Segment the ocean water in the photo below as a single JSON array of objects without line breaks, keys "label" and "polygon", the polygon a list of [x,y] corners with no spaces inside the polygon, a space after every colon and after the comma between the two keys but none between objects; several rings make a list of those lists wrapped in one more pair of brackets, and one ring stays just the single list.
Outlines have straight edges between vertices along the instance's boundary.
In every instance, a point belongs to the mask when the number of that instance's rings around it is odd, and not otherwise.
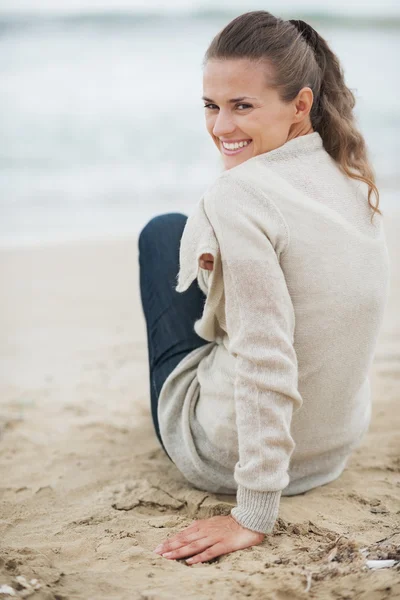
[{"label": "ocean water", "polygon": [[[202,91],[201,60],[211,38],[237,13],[202,11],[155,14],[141,11],[59,15],[0,14],[0,244],[42,243],[47,241],[137,233],[152,216],[165,212],[189,212],[223,167],[218,152],[205,130]],[[327,40],[342,62],[347,84],[357,96],[356,116],[366,139],[381,191],[381,209],[399,207],[400,106],[398,101],[400,89],[397,57],[400,53],[399,23],[387,19],[380,22],[333,19],[320,14],[310,21]]]}]

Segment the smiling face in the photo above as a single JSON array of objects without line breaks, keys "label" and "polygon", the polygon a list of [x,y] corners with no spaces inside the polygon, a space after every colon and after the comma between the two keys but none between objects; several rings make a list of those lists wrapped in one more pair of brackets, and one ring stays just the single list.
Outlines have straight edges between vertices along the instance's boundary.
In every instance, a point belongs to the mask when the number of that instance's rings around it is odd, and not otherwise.
[{"label": "smiling face", "polygon": [[267,68],[266,64],[246,59],[229,59],[221,60],[213,59],[208,61],[203,70],[203,96],[207,129],[222,156],[225,168],[229,169],[255,156],[280,147],[289,139],[313,132],[309,116],[309,111],[312,105],[313,95],[310,88],[303,88],[292,102],[284,103],[280,99],[277,91],[266,85]]}]

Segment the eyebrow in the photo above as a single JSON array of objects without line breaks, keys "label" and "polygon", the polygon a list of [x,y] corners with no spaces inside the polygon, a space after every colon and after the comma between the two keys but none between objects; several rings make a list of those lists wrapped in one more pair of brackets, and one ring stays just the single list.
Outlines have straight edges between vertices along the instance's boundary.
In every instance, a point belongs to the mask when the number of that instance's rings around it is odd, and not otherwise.
[{"label": "eyebrow", "polygon": [[[248,99],[256,100],[256,98],[243,96],[243,97],[234,98],[229,100],[228,102],[230,103],[234,103]],[[202,96],[202,100],[206,101],[207,102],[212,102],[214,101],[204,96]]]}]

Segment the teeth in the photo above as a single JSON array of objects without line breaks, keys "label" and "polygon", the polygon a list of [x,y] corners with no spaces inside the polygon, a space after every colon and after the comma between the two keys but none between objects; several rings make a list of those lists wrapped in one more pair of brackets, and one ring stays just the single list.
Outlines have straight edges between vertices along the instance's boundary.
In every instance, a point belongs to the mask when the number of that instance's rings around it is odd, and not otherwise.
[{"label": "teeth", "polygon": [[238,143],[230,143],[222,142],[225,149],[234,150],[240,148],[249,144],[250,143],[246,141],[242,141]]}]

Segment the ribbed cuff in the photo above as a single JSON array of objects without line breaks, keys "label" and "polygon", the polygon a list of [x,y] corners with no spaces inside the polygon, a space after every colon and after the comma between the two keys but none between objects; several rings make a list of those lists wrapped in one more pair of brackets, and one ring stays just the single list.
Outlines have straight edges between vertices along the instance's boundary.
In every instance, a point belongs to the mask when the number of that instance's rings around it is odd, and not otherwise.
[{"label": "ribbed cuff", "polygon": [[281,495],[282,491],[262,492],[250,490],[239,485],[237,493],[237,506],[231,510],[231,514],[237,522],[248,529],[262,533],[271,533],[278,515]]}]

